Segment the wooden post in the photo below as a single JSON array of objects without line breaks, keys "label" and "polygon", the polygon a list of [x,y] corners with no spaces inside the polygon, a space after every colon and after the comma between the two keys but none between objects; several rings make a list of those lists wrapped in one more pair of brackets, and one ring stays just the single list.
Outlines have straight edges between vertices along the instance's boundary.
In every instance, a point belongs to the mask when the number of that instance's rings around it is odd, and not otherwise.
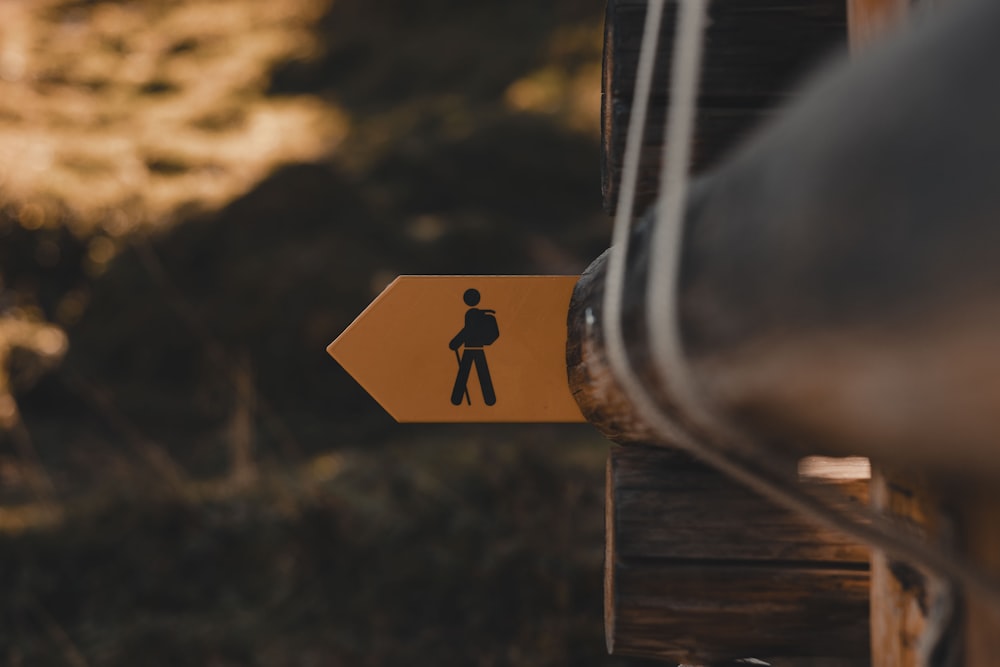
[{"label": "wooden post", "polygon": [[603,303],[607,257],[606,253],[591,264],[581,276],[573,292],[568,318],[567,369],[569,384],[585,418],[611,440],[620,444],[641,443],[656,443],[655,431],[636,414],[610,368],[606,353],[603,326]]},{"label": "wooden post", "polygon": [[[977,589],[962,589],[946,579],[874,550],[872,564],[871,625],[873,665],[889,667],[994,667],[1000,658],[1000,610]],[[970,566],[1000,579],[1000,495],[989,485],[971,483],[962,487],[931,481],[934,476],[931,472],[896,474],[879,471],[872,474],[872,505],[924,533],[928,542],[937,543],[967,559]]]},{"label": "wooden post", "polygon": [[[965,550],[972,562],[1000,579],[1000,503],[1000,497],[995,486],[982,486],[962,494],[958,509],[962,523]],[[965,591],[964,635],[956,640],[965,640],[965,658],[964,667],[995,667],[1000,661],[1000,609],[983,599],[981,591]]]},{"label": "wooden post", "polygon": [[[882,470],[874,488],[876,506],[913,523],[932,542],[950,544],[954,505],[966,554],[984,569],[1000,574],[1000,534],[994,509],[1000,509],[997,494],[985,490],[1000,474],[996,445],[1000,440],[1000,316],[995,315],[996,286],[1000,284],[997,171],[1000,167],[1000,92],[991,63],[1000,61],[1000,3],[968,0],[937,20],[900,36],[854,67],[841,69],[815,85],[776,122],[695,185],[687,205],[676,315],[695,392],[733,424],[792,453],[865,454],[878,460]],[[947,581],[881,556],[873,574],[873,655],[878,667],[938,664],[966,649],[965,667],[994,665],[1000,655],[1000,620],[976,591],[966,591],[964,633],[959,599]],[[624,442],[655,442],[655,432],[632,411],[607,366],[601,316],[604,257],[590,267],[578,286],[570,311],[569,378],[584,414],[608,436]],[[636,228],[628,264],[623,321],[629,359],[649,394],[681,423],[691,426],[651,367],[645,294],[652,218]],[[851,14],[863,44],[893,5],[855,2]],[[622,646],[622,580],[611,578],[613,645]],[[605,130],[614,109],[614,70],[605,65]],[[958,479],[975,490],[966,500],[946,483]],[[614,575],[619,552],[608,552]],[[621,530],[613,525],[612,546]],[[611,45],[623,37],[612,30]]]},{"label": "wooden post", "polygon": [[[872,662],[880,667],[921,667],[940,664],[955,667],[960,665],[945,660],[961,648],[958,625],[961,621],[960,603],[954,587],[946,580],[916,565],[892,557],[876,548],[872,553],[871,610]],[[930,543],[942,544],[953,551],[955,532],[948,514],[942,508],[942,497],[925,478],[915,473],[895,474],[875,468],[872,475],[871,502],[873,507],[884,514],[892,516]]]},{"label": "wooden post", "polygon": [[[605,566],[605,624],[610,653],[656,658],[687,664],[719,664],[751,658],[795,664],[800,660],[826,659],[830,665],[868,665],[868,548],[824,528],[741,487],[714,470],[680,452],[659,447],[612,447],[608,465],[607,496],[607,552]],[[812,479],[813,484],[835,484],[855,498],[867,497],[867,479]]]}]

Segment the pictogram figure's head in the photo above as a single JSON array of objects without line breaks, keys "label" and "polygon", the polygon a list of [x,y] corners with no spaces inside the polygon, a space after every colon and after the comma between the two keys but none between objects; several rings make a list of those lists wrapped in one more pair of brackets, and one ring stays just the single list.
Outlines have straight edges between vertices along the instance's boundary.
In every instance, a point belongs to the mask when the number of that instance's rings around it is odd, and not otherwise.
[{"label": "pictogram figure's head", "polygon": [[469,289],[464,292],[463,299],[466,305],[473,307],[477,305],[480,301],[480,293],[475,289]]}]

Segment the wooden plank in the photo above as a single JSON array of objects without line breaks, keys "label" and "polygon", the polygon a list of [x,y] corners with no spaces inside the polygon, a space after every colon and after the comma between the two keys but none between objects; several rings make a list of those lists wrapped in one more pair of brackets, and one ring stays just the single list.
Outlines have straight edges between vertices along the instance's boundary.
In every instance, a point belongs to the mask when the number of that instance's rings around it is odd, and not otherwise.
[{"label": "wooden plank", "polygon": [[[779,100],[793,94],[792,87],[812,69],[833,47],[843,45],[845,37],[845,13],[842,1],[824,0],[795,3],[780,3],[773,0],[743,0],[712,3],[709,8],[711,23],[706,33],[701,93],[704,98],[750,102]],[[607,64],[611,71],[610,93],[621,100],[630,100],[635,86],[635,75],[646,9],[645,3],[627,3],[617,0],[613,4],[614,50]],[[669,1],[658,47],[658,65],[653,83],[654,99],[664,99],[669,86],[669,67],[674,29],[675,3]]]},{"label": "wooden plank", "polygon": [[[744,567],[712,567],[695,564],[618,568],[615,593],[620,601],[612,644],[614,654],[657,658],[691,664],[710,664],[714,661],[755,658],[762,660],[817,657],[846,659],[855,665],[868,665],[867,597],[868,573],[849,570],[812,570],[762,567],[752,571]],[[724,639],[730,647],[720,645]]]},{"label": "wooden plank", "polygon": [[[714,664],[726,660],[753,658],[764,659],[835,658],[855,666],[868,663],[868,549],[750,492],[681,452],[657,447],[613,447],[609,458],[607,495],[606,626],[609,649],[616,654],[661,658],[689,664]],[[863,499],[867,494],[867,479],[836,481],[847,492]]]},{"label": "wooden plank", "polygon": [[[868,564],[869,548],[843,534],[812,523],[795,512],[769,502],[705,465],[680,452],[665,449],[652,451],[647,447],[616,448],[611,458],[616,462],[614,481],[618,556],[622,558],[701,559],[745,561],[803,561]],[[867,479],[826,482],[862,502],[867,500]]]},{"label": "wooden plank", "polygon": [[[716,163],[737,146],[742,137],[751,129],[758,126],[771,116],[771,112],[750,104],[722,107],[707,106],[712,102],[704,100],[700,104],[697,130],[693,139],[692,160],[697,169],[704,169]],[[636,194],[640,207],[652,202],[659,186],[659,167],[661,158],[666,111],[666,104],[661,100],[654,100],[648,111],[648,121],[643,140],[636,189]],[[610,122],[605,128],[605,142],[621,148],[611,153],[605,153],[603,171],[608,187],[613,188],[621,181],[625,142],[631,103],[614,99],[606,113],[610,114]],[[771,107],[771,102],[760,106]]]},{"label": "wooden plank", "polygon": [[[811,0],[807,2],[777,2],[773,0],[731,0],[710,4],[711,21],[706,34],[706,46],[692,168],[699,173],[717,162],[770,112],[790,97],[797,84],[829,53],[846,42],[846,12],[843,0]],[[602,188],[606,210],[612,211],[616,200],[639,49],[646,8],[646,0],[609,0],[606,13],[603,88]],[[640,171],[645,175],[639,185],[637,211],[653,202],[659,165],[672,39],[675,3],[669,2],[661,32],[653,85],[654,94]]]}]

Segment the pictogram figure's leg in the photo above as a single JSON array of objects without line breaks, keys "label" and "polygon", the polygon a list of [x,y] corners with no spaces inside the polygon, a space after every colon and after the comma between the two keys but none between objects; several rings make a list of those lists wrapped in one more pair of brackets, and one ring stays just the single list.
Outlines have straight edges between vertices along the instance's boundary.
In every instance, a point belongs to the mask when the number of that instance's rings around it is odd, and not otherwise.
[{"label": "pictogram figure's leg", "polygon": [[496,397],[486,358],[485,352],[481,350],[477,350],[478,354],[475,355],[476,370],[480,383],[485,404],[493,406],[496,402]]},{"label": "pictogram figure's leg", "polygon": [[453,405],[460,405],[466,392],[466,388],[473,361],[473,357],[467,349],[462,355],[457,375],[451,396],[451,401]]}]

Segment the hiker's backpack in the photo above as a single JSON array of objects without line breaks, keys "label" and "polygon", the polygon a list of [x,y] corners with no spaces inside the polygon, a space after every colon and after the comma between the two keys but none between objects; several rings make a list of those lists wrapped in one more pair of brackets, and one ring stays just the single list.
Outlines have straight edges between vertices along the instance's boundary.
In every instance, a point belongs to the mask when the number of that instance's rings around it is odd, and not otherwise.
[{"label": "hiker's backpack", "polygon": [[499,338],[499,330],[494,310],[478,309],[470,309],[467,317],[465,335],[465,345],[473,347],[488,346]]}]

